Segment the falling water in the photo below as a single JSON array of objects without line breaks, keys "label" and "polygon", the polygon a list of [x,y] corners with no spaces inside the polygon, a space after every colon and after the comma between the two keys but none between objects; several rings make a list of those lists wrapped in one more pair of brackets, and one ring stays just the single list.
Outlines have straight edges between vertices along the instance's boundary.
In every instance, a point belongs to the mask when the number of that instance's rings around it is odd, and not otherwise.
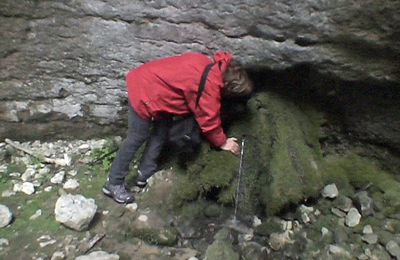
[{"label": "falling water", "polygon": [[235,207],[233,221],[234,223],[237,222],[237,214],[239,199],[239,191],[241,182],[241,178],[243,165],[243,157],[245,145],[245,138],[243,137],[241,144],[240,162],[238,176],[238,180],[236,193],[235,200]]}]

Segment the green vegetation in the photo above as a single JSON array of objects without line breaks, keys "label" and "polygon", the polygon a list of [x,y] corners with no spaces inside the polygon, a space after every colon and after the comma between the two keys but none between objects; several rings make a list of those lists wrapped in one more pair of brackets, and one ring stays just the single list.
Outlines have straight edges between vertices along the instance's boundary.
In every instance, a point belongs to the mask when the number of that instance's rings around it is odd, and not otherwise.
[{"label": "green vegetation", "polygon": [[116,140],[108,139],[106,143],[103,147],[98,149],[94,149],[92,152],[92,163],[94,164],[101,163],[102,167],[105,172],[109,172],[112,163],[116,156],[116,155],[118,148],[118,144],[114,141]]}]

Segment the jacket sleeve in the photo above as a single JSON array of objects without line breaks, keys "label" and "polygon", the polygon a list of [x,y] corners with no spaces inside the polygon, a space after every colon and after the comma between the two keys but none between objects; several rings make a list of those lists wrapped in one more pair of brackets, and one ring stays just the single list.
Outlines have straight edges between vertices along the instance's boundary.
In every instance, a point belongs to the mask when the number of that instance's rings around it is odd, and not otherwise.
[{"label": "jacket sleeve", "polygon": [[207,81],[204,91],[201,96],[199,102],[197,106],[196,105],[197,92],[187,93],[186,99],[188,103],[189,108],[193,111],[195,118],[201,129],[203,134],[204,134],[211,144],[217,147],[221,147],[226,142],[227,138],[223,130],[220,115],[221,103],[221,99],[222,83],[211,79]]}]

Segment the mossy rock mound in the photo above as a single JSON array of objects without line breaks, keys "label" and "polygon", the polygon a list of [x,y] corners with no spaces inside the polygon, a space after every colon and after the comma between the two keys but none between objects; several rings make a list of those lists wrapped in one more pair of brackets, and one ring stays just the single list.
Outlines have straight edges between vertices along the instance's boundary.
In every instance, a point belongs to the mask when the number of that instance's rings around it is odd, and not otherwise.
[{"label": "mossy rock mound", "polygon": [[[274,93],[262,92],[257,94],[248,101],[245,109],[240,109],[240,104],[227,111],[231,116],[230,120],[225,120],[229,136],[244,137],[245,141],[242,170],[238,196],[238,215],[246,218],[261,213],[267,216],[275,215],[291,205],[295,205],[308,199],[320,196],[320,192],[324,185],[331,183],[336,183],[340,193],[351,197],[356,190],[368,188],[372,196],[381,197],[385,208],[383,212],[389,215],[394,214],[400,210],[400,204],[397,199],[400,195],[400,185],[393,175],[378,168],[371,159],[363,158],[349,150],[347,154],[323,156],[319,141],[324,135],[320,128],[325,122],[325,116],[314,108],[296,100],[292,100]],[[212,199],[224,205],[235,206],[235,200],[238,184],[240,158],[227,153],[213,149],[205,143],[193,160],[186,162],[176,184],[173,196],[174,202],[178,205],[182,205],[200,198]]]},{"label": "mossy rock mound", "polygon": [[[235,119],[229,122],[228,136],[245,137],[245,142],[242,171],[239,192],[239,210],[247,215],[254,214],[260,209],[268,214],[274,214],[290,203],[296,203],[311,196],[316,196],[323,184],[318,168],[321,157],[319,147],[319,127],[322,121],[322,116],[312,109],[307,107],[302,107],[277,95],[269,93],[259,93],[248,101],[247,108],[241,111],[233,111]],[[234,205],[238,180],[238,176],[240,159],[228,153],[215,150],[204,144],[196,159],[186,164],[186,170],[177,183],[178,187],[174,195],[176,203],[180,204],[196,199],[200,196],[211,198],[223,204]]]}]

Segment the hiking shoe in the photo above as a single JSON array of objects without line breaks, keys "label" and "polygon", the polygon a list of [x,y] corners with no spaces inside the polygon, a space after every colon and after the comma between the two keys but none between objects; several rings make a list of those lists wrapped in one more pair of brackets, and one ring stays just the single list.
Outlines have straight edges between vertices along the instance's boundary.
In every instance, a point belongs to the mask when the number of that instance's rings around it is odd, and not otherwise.
[{"label": "hiking shoe", "polygon": [[136,180],[136,186],[140,188],[145,188],[147,185],[147,181],[142,181],[138,180],[137,182]]},{"label": "hiking shoe", "polygon": [[102,190],[104,194],[110,197],[115,201],[118,203],[123,203],[127,204],[133,202],[134,200],[134,195],[127,191],[125,184],[114,185],[107,183],[103,188]]}]

